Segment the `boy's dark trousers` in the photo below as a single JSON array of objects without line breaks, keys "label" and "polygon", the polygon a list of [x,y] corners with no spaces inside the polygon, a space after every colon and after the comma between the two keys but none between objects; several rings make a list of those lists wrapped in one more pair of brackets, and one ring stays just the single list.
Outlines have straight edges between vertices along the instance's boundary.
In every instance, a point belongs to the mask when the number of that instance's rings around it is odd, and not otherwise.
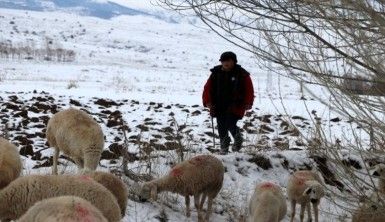
[{"label": "boy's dark trousers", "polygon": [[217,124],[220,141],[221,152],[223,153],[227,153],[230,145],[231,140],[229,136],[229,131],[234,139],[234,142],[233,151],[239,151],[241,148],[243,141],[242,135],[239,128],[237,127],[237,123],[239,119],[240,118],[230,113],[226,113],[226,114],[217,115]]}]

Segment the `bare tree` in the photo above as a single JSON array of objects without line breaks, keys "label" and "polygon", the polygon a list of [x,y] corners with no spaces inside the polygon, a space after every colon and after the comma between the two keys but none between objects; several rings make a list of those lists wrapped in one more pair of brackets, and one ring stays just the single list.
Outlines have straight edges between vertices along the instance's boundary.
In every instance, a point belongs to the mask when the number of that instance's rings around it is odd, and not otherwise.
[{"label": "bare tree", "polygon": [[43,60],[57,62],[72,62],[76,60],[76,55],[75,51],[62,48],[61,44],[57,43],[54,43],[52,39],[46,37],[44,40],[44,48],[38,48],[35,43],[32,39],[27,39],[27,42],[21,42],[13,43],[12,41],[8,40],[0,42],[0,56],[7,59],[11,58],[12,59],[16,59],[21,60],[25,59],[32,60],[32,59],[39,60]]},{"label": "bare tree", "polygon": [[[333,110],[356,124],[366,132],[370,139],[372,146],[375,150],[368,150],[371,146],[352,128],[353,135],[341,143],[329,137],[323,129],[317,129],[317,138],[318,155],[326,156],[337,177],[348,191],[339,196],[348,203],[357,203],[365,194],[365,187],[375,191],[375,184],[369,175],[370,160],[382,158],[384,151],[385,125],[384,121],[385,105],[385,69],[385,2],[380,0],[364,0],[360,1],[348,0],[316,1],[308,0],[157,0],[160,4],[185,14],[195,14],[209,27],[216,33],[228,41],[254,54],[262,65],[281,75],[303,82],[312,81],[325,87],[329,92],[328,97],[322,97],[317,92],[308,91],[315,97],[327,105]],[[347,167],[342,155],[342,150],[348,150],[356,155],[364,165],[362,170],[352,169]],[[347,209],[350,213],[357,204],[353,204]]]}]

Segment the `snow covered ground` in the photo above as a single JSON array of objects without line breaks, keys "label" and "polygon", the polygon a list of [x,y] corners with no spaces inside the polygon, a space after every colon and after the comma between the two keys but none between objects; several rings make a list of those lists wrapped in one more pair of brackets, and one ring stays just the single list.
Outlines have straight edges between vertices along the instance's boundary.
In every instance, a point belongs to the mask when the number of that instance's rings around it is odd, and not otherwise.
[{"label": "snow covered ground", "polygon": [[[116,151],[123,143],[121,133],[115,119],[121,114],[130,129],[128,136],[131,142],[128,149],[134,157],[128,168],[141,173],[146,172],[145,161],[139,160],[143,153],[138,141],[153,148],[152,170],[155,176],[164,175],[176,161],[175,140],[180,134],[187,149],[186,156],[212,152],[211,125],[208,113],[201,105],[201,93],[204,84],[209,75],[209,69],[217,64],[220,53],[230,50],[238,53],[240,64],[252,73],[256,96],[254,107],[240,124],[247,139],[243,152],[218,157],[224,162],[227,170],[223,189],[216,200],[212,221],[234,221],[247,208],[247,201],[256,183],[269,180],[285,187],[288,176],[295,170],[315,167],[314,161],[308,158],[303,139],[290,125],[295,124],[306,137],[314,130],[311,111],[315,111],[325,127],[330,127],[331,136],[343,140],[342,136],[351,135],[350,124],[300,90],[299,84],[289,79],[272,74],[259,68],[253,56],[224,41],[198,23],[192,25],[188,22],[172,23],[149,16],[121,16],[107,20],[91,17],[84,17],[58,12],[34,12],[0,9],[0,42],[10,42],[14,45],[32,44],[38,48],[44,48],[49,40],[51,46],[76,51],[75,62],[59,63],[50,61],[0,58],[0,109],[1,125],[9,124],[10,138],[20,147],[25,165],[25,173],[46,173],[50,170],[52,150],[47,148],[44,137],[45,124],[54,111],[69,107],[86,108],[103,127],[106,137],[106,148],[101,165],[102,170],[118,170],[121,160]],[[184,215],[184,200],[176,195],[164,194],[157,203],[141,203],[130,200],[125,221],[159,221],[160,210],[164,209],[169,221],[197,221],[195,213],[189,220]],[[345,214],[325,199],[321,205],[321,221],[343,221]],[[124,1],[126,5],[148,10],[164,10],[146,3],[140,4],[136,1]],[[66,171],[74,169],[74,165],[68,160],[61,158]],[[271,161],[271,167],[261,163],[260,156]],[[319,94],[327,94],[320,88],[315,88]]]}]

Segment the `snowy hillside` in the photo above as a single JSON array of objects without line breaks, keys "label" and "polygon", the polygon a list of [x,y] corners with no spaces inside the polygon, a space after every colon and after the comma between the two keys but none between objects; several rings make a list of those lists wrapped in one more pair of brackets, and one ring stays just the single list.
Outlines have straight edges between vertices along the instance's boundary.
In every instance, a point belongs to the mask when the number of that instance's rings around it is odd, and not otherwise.
[{"label": "snowy hillside", "polygon": [[[34,11],[59,11],[84,16],[91,16],[106,19],[110,19],[117,16],[124,15],[143,15],[152,17],[166,21],[175,23],[184,20],[175,13],[167,12],[152,1],[132,1],[122,0],[124,1],[90,0],[42,0],[44,1],[36,0],[0,0],[0,8],[14,9]],[[194,21],[197,19],[192,19],[189,21]]]},{"label": "snowy hillside", "polygon": [[[251,54],[240,50],[226,42],[210,31],[185,22],[174,23],[152,15],[148,5],[139,3],[133,6],[133,13],[106,19],[69,14],[56,11],[46,12],[5,9],[0,9],[0,47],[11,49],[10,53],[0,52],[0,108],[1,128],[8,124],[10,138],[20,149],[25,167],[24,174],[50,172],[52,149],[48,149],[44,135],[46,123],[52,114],[64,108],[73,107],[85,109],[100,123],[106,136],[106,145],[100,166],[102,170],[120,171],[121,159],[119,150],[123,144],[123,136],[118,119],[123,118],[129,128],[129,152],[132,158],[128,168],[139,173],[147,173],[149,162],[154,177],[165,174],[177,160],[176,148],[182,144],[187,158],[202,153],[212,153],[222,159],[226,169],[224,187],[215,202],[213,221],[235,221],[246,210],[247,202],[256,182],[270,180],[286,188],[287,178],[293,170],[315,168],[319,162],[308,157],[304,140],[301,135],[310,136],[314,130],[314,116],[320,118],[323,126],[330,128],[330,135],[343,141],[351,134],[352,125],[306,94],[302,92],[298,83],[272,74],[259,68]],[[211,67],[217,65],[220,53],[230,50],[238,53],[240,64],[252,74],[256,95],[254,107],[240,124],[246,138],[245,148],[240,152],[222,156],[213,148],[211,122],[207,111],[201,105],[201,93]],[[163,194],[158,202],[142,203],[130,200],[125,221],[159,221],[162,208],[170,221],[197,221],[195,211],[189,220],[184,215],[184,200],[175,194]],[[321,203],[321,221],[344,221],[346,214],[327,199]],[[68,172],[77,168],[68,159],[61,157],[61,170]],[[68,7],[59,2],[97,4],[93,1],[55,1],[55,7]],[[0,7],[9,4],[18,4],[24,1],[0,1]],[[320,96],[328,97],[321,88],[313,87]],[[43,1],[25,1],[40,8]],[[70,51],[73,57],[69,61],[63,62]],[[119,7],[129,7],[129,1],[124,1]],[[142,147],[151,147],[146,152]],[[294,129],[293,125],[299,127],[300,131]]]}]

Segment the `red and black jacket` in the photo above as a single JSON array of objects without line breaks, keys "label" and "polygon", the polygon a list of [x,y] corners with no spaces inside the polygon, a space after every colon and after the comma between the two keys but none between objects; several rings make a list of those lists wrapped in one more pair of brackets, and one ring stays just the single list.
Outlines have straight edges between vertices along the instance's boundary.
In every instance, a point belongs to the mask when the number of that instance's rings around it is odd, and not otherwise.
[{"label": "red and black jacket", "polygon": [[222,66],[217,66],[210,70],[211,74],[206,84],[205,83],[202,99],[203,97],[203,104],[206,108],[209,104],[211,107],[210,112],[213,117],[216,117],[224,114],[229,113],[233,114],[239,118],[243,117],[248,106],[250,107],[253,105],[254,97],[254,91],[252,82],[249,73],[239,65],[236,65],[232,71],[226,72],[222,70]]}]

